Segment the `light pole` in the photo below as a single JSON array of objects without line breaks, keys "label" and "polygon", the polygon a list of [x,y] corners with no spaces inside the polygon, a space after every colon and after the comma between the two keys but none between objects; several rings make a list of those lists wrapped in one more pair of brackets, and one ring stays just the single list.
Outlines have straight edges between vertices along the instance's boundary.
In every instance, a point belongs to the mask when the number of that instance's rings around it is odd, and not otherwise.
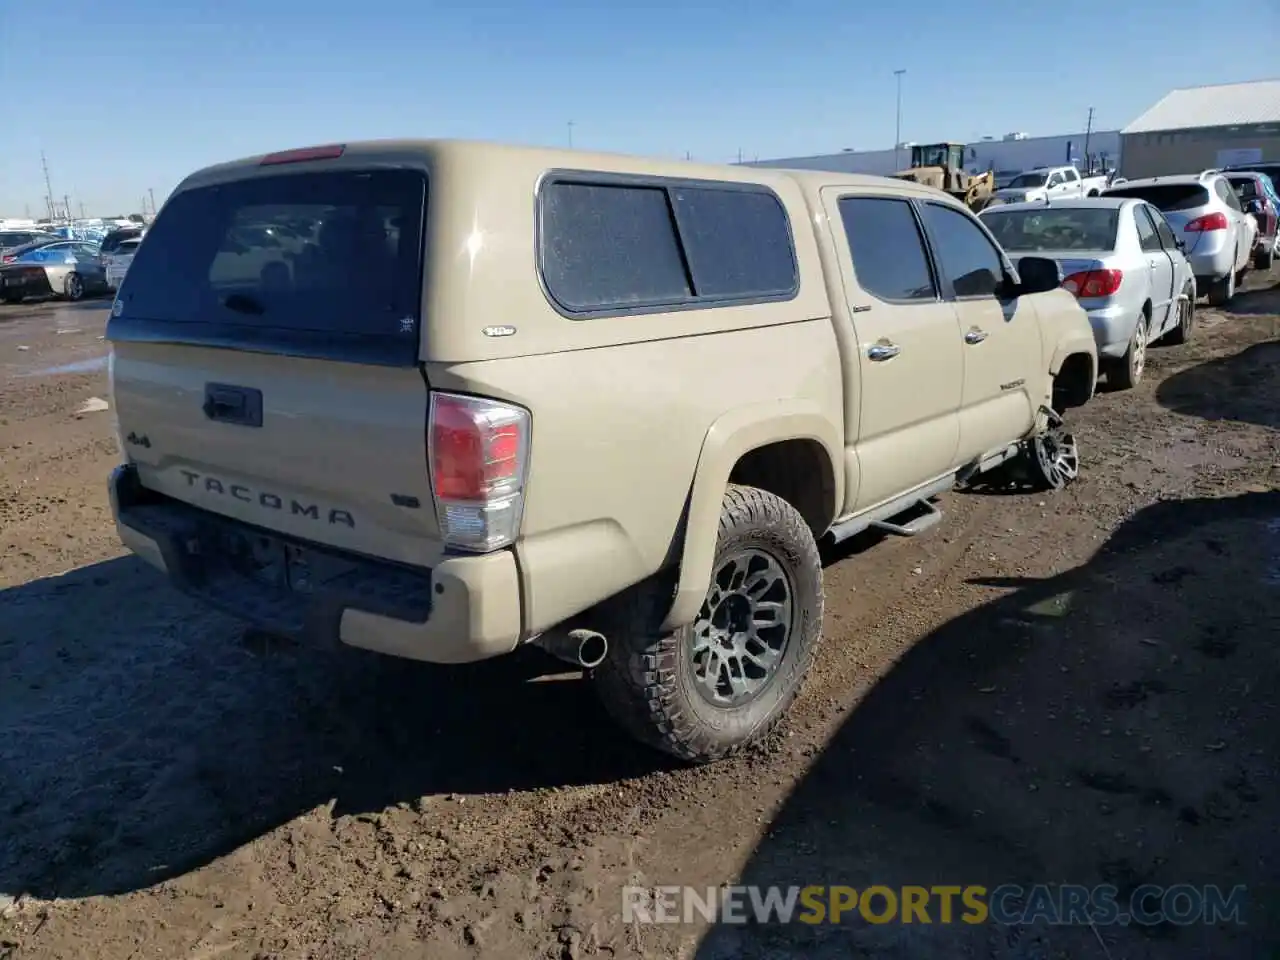
[{"label": "light pole", "polygon": [[567,125],[568,131],[568,146],[571,150],[573,147],[573,129],[575,125],[575,121],[568,121]]},{"label": "light pole", "polygon": [[897,86],[896,97],[897,106],[896,111],[895,140],[895,169],[901,169],[899,158],[899,153],[901,141],[902,90],[902,78],[906,71],[905,69],[898,69],[894,71]]}]

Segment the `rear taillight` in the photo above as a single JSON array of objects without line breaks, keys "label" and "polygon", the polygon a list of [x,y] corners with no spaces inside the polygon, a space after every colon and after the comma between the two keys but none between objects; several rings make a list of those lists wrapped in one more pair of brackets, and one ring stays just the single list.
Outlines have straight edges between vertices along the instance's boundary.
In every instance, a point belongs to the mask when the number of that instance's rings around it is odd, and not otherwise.
[{"label": "rear taillight", "polygon": [[1204,232],[1228,229],[1228,223],[1226,215],[1220,212],[1216,212],[1199,217],[1187,223],[1183,232]]},{"label": "rear taillight", "polygon": [[7,263],[12,263],[17,257],[10,255],[6,255],[0,258],[0,262]]},{"label": "rear taillight", "polygon": [[1123,279],[1123,271],[1111,269],[1099,269],[1074,273],[1063,280],[1062,287],[1072,293],[1078,298],[1094,298],[1114,295],[1120,287]]},{"label": "rear taillight", "polygon": [[523,505],[523,490],[529,452],[530,416],[527,410],[498,401],[433,391],[430,402],[427,429],[428,464],[440,530],[445,546],[476,552],[487,552],[512,544],[518,535]]}]

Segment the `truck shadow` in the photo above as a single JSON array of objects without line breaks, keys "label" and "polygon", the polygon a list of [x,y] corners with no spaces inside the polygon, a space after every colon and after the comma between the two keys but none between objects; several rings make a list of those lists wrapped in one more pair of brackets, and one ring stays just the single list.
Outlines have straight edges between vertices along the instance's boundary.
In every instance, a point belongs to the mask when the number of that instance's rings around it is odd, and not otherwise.
[{"label": "truck shadow", "polygon": [[1170,376],[1160,383],[1156,392],[1157,403],[1174,412],[1207,420],[1231,420],[1274,428],[1280,426],[1275,398],[1280,390],[1280,340],[1271,340],[1253,345],[1234,355],[1210,360]]},{"label": "truck shadow", "polygon": [[870,923],[847,914],[840,924],[713,925],[695,953],[699,960],[876,957],[949,960],[957,956],[1183,958],[1265,956],[1280,940],[1280,919],[1265,909],[1280,848],[1276,726],[1280,665],[1280,493],[1272,493],[1157,503],[1126,521],[1093,559],[1073,571],[1045,580],[1007,579],[982,583],[1014,591],[947,623],[912,647],[845,720],[765,832],[738,882],[762,886],[847,885],[854,888],[953,885],[1112,884],[1122,907],[1141,883],[1245,885],[1244,926],[1158,923],[1148,927],[972,924],[958,921],[964,910],[957,895],[953,923],[942,923],[938,898],[930,900],[929,923]]},{"label": "truck shadow", "polygon": [[332,802],[334,814],[378,811],[434,794],[491,792],[612,781],[652,772],[664,759],[617,736],[581,675],[536,651],[470,667],[438,668],[348,650],[298,650],[193,605],[137,559],[123,557],[0,592],[0,893],[73,898],[137,889],[198,867],[308,810]]}]

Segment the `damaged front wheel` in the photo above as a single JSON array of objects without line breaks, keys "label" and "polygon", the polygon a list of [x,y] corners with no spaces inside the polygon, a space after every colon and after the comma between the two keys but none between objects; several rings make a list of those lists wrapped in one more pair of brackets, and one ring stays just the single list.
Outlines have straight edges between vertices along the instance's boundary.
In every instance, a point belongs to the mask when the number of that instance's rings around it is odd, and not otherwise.
[{"label": "damaged front wheel", "polygon": [[1026,443],[1024,454],[1031,472],[1038,485],[1048,490],[1062,490],[1079,476],[1079,454],[1078,443],[1074,435],[1067,427],[1061,416],[1046,407],[1042,412],[1044,416],[1040,428]]}]

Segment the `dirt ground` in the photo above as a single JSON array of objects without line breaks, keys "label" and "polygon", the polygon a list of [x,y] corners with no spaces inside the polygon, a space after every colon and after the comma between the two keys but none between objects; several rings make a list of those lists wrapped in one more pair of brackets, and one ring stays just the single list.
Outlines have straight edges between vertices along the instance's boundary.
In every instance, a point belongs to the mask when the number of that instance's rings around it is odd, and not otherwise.
[{"label": "dirt ground", "polygon": [[[534,654],[474,668],[440,670],[347,651],[323,653],[273,643],[187,601],[116,544],[103,485],[115,458],[110,411],[76,412],[106,394],[104,305],[0,307],[0,958],[691,958],[1254,958],[1280,955],[1280,786],[1277,782],[1280,592],[1280,273],[1254,279],[1226,313],[1202,308],[1192,344],[1152,349],[1147,379],[1132,393],[1104,393],[1075,416],[1084,462],[1082,480],[1056,497],[992,487],[944,497],[945,523],[917,540],[865,538],[829,559],[825,637],[817,667],[786,725],[762,748],[714,768],[682,769],[618,736],[580,678]],[[907,924],[624,926],[621,887],[638,884],[1020,884],[1246,884],[1245,925],[1124,927]]]}]

